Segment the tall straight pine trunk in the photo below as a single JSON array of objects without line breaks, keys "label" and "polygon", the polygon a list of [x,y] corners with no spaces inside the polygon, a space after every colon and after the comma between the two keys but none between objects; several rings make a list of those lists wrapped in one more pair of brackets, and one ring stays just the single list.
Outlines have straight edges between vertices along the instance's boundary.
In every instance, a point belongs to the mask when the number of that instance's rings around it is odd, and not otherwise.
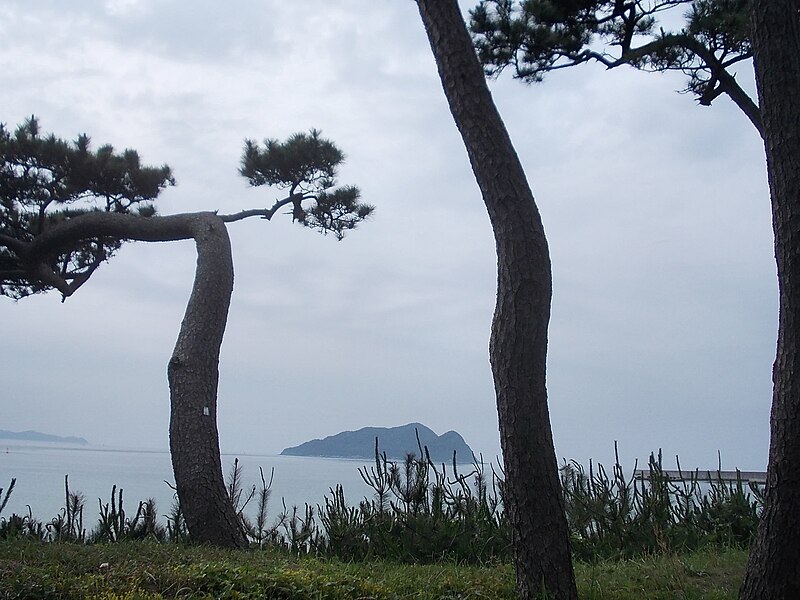
[{"label": "tall straight pine trunk", "polygon": [[771,435],[765,504],[759,528],[753,545],[740,595],[741,600],[791,600],[800,598],[800,0],[751,0],[754,61],[763,123],[768,175],[771,196],[779,290],[779,322],[777,354],[773,370],[774,389],[770,422]]},{"label": "tall straight pine trunk", "polygon": [[492,326],[490,356],[495,387],[506,482],[505,502],[512,529],[518,592],[522,598],[548,597],[569,600],[577,598],[563,500],[549,417],[545,379],[547,342],[552,286],[549,252],[541,219],[524,172],[502,120],[491,97],[456,0],[417,0],[452,115],[463,139],[493,227],[498,261],[497,302]]}]

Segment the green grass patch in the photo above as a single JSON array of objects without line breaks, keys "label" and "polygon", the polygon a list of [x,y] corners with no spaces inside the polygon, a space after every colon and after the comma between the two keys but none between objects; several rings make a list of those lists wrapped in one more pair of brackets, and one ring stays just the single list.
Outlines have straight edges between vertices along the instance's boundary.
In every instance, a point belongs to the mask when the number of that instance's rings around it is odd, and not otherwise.
[{"label": "green grass patch", "polygon": [[643,558],[615,561],[604,561],[593,564],[576,564],[580,599],[587,600],[673,600],[677,599],[732,600],[737,598],[747,559],[747,551],[741,549],[714,548],[706,550],[683,554],[655,555]]},{"label": "green grass patch", "polygon": [[0,598],[99,598],[110,599],[215,598],[338,599],[403,598],[513,598],[513,578],[510,567],[487,568],[446,565],[419,566],[382,563],[349,563],[305,557],[296,559],[270,551],[232,551],[147,542],[87,545],[15,541],[0,543]]},{"label": "green grass patch", "polygon": [[[89,545],[12,540],[0,542],[0,599],[74,599],[137,600],[218,598],[223,599],[392,599],[396,598],[443,599],[515,598],[513,569],[507,564],[484,566],[462,566],[451,564],[410,565],[379,561],[347,562],[332,559],[294,558],[269,550],[231,551],[145,541]],[[580,598],[590,600],[735,599],[747,558],[744,550],[714,549],[695,553],[576,565]]]}]

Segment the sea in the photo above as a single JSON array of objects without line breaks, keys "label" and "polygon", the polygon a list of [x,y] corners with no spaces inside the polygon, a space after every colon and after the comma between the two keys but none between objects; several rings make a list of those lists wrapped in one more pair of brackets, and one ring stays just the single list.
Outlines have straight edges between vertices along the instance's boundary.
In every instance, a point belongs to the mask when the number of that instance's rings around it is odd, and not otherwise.
[{"label": "sea", "polygon": [[[91,446],[80,446],[0,440],[0,486],[3,490],[0,503],[13,477],[17,480],[7,504],[0,514],[0,519],[15,514],[25,515],[30,514],[46,524],[65,507],[65,477],[71,491],[81,493],[85,499],[84,526],[90,531],[99,515],[101,504],[110,503],[113,486],[123,491],[123,506],[128,516],[134,516],[139,502],[153,497],[162,523],[174,500],[174,491],[170,486],[174,481],[169,452],[161,451]],[[325,498],[337,484],[342,484],[348,504],[357,505],[364,498],[372,498],[373,492],[360,477],[359,468],[374,466],[370,461],[326,458],[243,454],[222,454],[222,460],[226,481],[236,459],[241,467],[245,487],[260,486],[262,471],[267,484],[272,480],[268,516],[270,521],[275,520],[284,508],[324,505]],[[249,507],[255,510],[255,499]]]}]

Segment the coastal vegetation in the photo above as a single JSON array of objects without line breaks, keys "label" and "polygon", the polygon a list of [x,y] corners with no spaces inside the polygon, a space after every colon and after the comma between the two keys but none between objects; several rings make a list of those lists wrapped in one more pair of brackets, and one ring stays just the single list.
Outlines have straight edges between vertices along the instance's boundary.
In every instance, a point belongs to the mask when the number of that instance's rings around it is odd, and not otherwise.
[{"label": "coastal vegetation", "polygon": [[[140,501],[131,508],[116,487],[95,517],[90,515],[85,498],[65,481],[65,507],[47,523],[30,514],[3,516],[0,507],[0,598],[61,598],[84,597],[129,598],[217,597],[338,598],[515,598],[509,527],[503,505],[504,483],[502,469],[477,463],[463,472],[461,464],[443,465],[412,455],[399,462],[377,453],[374,462],[359,471],[374,493],[357,504],[348,503],[343,486],[335,486],[320,505],[271,510],[270,481],[262,472],[256,485],[244,485],[245,475],[236,461],[229,471],[226,490],[251,544],[248,550],[229,551],[190,546],[178,499],[161,521],[153,500]],[[611,467],[565,463],[560,470],[580,598],[734,598],[742,576],[749,545],[757,526],[762,500],[760,487],[687,473],[684,481],[673,480],[663,471],[661,456],[652,455],[646,470],[627,473],[618,462]],[[0,492],[0,504],[13,492],[14,481]]]},{"label": "coastal vegetation", "polygon": [[[69,298],[127,241],[195,240],[199,255],[195,283],[168,372],[171,396],[170,440],[178,498],[164,525],[159,523],[154,501],[141,501],[132,517],[126,514],[122,492],[114,487],[93,528],[84,519],[85,500],[65,482],[65,509],[47,523],[29,514],[0,517],[0,533],[11,547],[52,542],[85,548],[144,539],[151,543],[190,541],[285,556],[287,561],[338,560],[400,564],[514,565],[519,597],[579,597],[573,562],[667,557],[717,548],[752,549],[741,594],[741,599],[798,597],[800,542],[793,528],[800,484],[793,476],[800,453],[797,352],[800,280],[794,209],[800,195],[797,90],[800,74],[800,45],[796,0],[691,1],[694,17],[680,36],[661,34],[646,46],[632,47],[632,40],[656,33],[656,14],[690,1],[663,0],[642,11],[638,2],[578,2],[563,16],[547,2],[524,2],[525,11],[535,6],[532,35],[525,39],[523,57],[554,69],[594,59],[612,68],[622,63],[655,70],[680,70],[690,75],[689,88],[704,105],[727,93],[752,122],[764,140],[772,203],[780,309],[767,488],[745,488],[743,480],[673,481],[663,474],[660,458],[651,457],[647,478],[625,478],[623,471],[567,465],[558,471],[549,420],[545,374],[552,279],[545,231],[519,159],[487,89],[457,1],[417,0],[451,112],[463,140],[495,234],[498,270],[497,304],[489,343],[505,472],[487,472],[482,463],[462,477],[454,464],[450,473],[426,456],[393,463],[381,455],[361,474],[375,495],[353,506],[338,485],[322,505],[284,508],[272,524],[267,518],[270,489],[262,472],[260,485],[244,488],[237,465],[226,487],[222,476],[216,419],[219,353],[234,281],[227,224],[254,216],[270,220],[280,207],[290,208],[293,221],[339,238],[369,216],[373,207],[358,202],[358,190],[350,185],[333,190],[342,153],[315,131],[263,145],[246,140],[240,173],[254,186],[275,185],[289,194],[271,206],[227,215],[207,212],[159,216],[152,201],[174,181],[169,167],[142,167],[136,151],[115,152],[110,145],[93,151],[85,134],[72,143],[42,134],[33,116],[12,133],[0,124],[3,185],[0,231],[0,294],[16,299],[52,289]],[[727,68],[753,57],[760,106],[740,94]],[[241,596],[235,559],[224,569],[222,588],[198,586],[200,596]],[[623,53],[617,60],[583,47],[607,33]],[[111,597],[162,597],[164,592],[138,586],[103,592]],[[296,597],[305,591],[263,587],[253,581],[242,588],[273,596]],[[21,596],[36,596],[48,574],[27,573],[24,580],[36,582]],[[378,597],[382,590],[356,589],[348,582],[344,597]],[[515,14],[511,0],[497,2],[500,16]],[[543,39],[556,43],[543,56],[532,51]],[[438,595],[471,596],[478,585],[466,591],[439,590]],[[25,562],[8,561],[8,573],[24,573]],[[169,586],[177,597],[194,593],[192,586]],[[309,591],[310,596],[337,596],[334,587]],[[501,57],[516,57],[501,34]],[[0,498],[2,510],[14,486],[14,479]],[[570,36],[554,35],[566,23]],[[107,574],[111,562],[96,567]],[[485,595],[503,597],[501,589]]]},{"label": "coastal vegetation", "polygon": [[[554,2],[546,0],[481,0],[470,13],[470,26],[479,59],[488,76],[496,76],[506,69],[525,82],[538,82],[551,72],[588,63],[599,63],[609,71],[627,65],[646,72],[680,72],[689,78],[684,92],[692,94],[700,106],[709,106],[722,96],[730,98],[763,139],[769,183],[779,295],[778,339],[774,366],[768,471],[763,514],[748,565],[740,600],[800,598],[800,579],[796,565],[800,562],[800,538],[796,534],[796,508],[800,498],[800,480],[792,475],[800,465],[800,420],[794,417],[800,408],[800,373],[797,323],[800,312],[800,275],[797,268],[800,249],[793,225],[800,195],[800,115],[796,91],[800,86],[800,23],[797,0],[654,0],[650,2],[622,2],[617,0]],[[747,80],[751,63],[758,98],[739,84]],[[627,157],[608,169],[625,168]],[[568,571],[567,559],[558,568],[552,571]],[[593,111],[591,101],[584,108]]]},{"label": "coastal vegetation", "polygon": [[[150,541],[87,545],[65,544],[41,544],[26,539],[0,542],[0,598],[77,598],[142,600],[216,598],[235,599],[355,599],[370,600],[407,598],[424,599],[489,598],[498,600],[515,598],[513,570],[509,564],[464,565],[455,563],[405,564],[389,561],[356,562],[316,557],[296,557],[274,551],[227,550],[183,545],[166,545]],[[661,554],[620,561],[598,560],[591,563],[576,561],[577,585],[580,599],[633,600],[667,600],[672,598],[734,600],[746,559],[746,550],[721,547],[684,554]]]},{"label": "coastal vegetation", "polygon": [[71,142],[43,132],[35,115],[12,130],[0,122],[0,295],[19,300],[41,293],[58,290],[64,301],[82,287],[127,241],[162,242],[194,239],[197,255],[194,284],[167,371],[170,393],[170,450],[177,493],[181,496],[182,513],[194,542],[244,548],[248,542],[226,498],[216,418],[220,351],[232,296],[234,271],[228,224],[252,218],[270,221],[277,212],[288,208],[294,222],[340,240],[373,212],[373,206],[361,202],[358,187],[338,184],[336,177],[346,155],[331,141],[323,138],[318,130],[290,135],[284,142],[266,138],[262,144],[248,138],[244,143],[239,172],[253,187],[270,186],[288,194],[268,208],[254,208],[230,214],[202,211],[159,216],[155,202],[163,190],[176,183],[169,166],[144,166],[138,153],[130,148],[118,153],[110,144],[94,149],[86,133]]}]

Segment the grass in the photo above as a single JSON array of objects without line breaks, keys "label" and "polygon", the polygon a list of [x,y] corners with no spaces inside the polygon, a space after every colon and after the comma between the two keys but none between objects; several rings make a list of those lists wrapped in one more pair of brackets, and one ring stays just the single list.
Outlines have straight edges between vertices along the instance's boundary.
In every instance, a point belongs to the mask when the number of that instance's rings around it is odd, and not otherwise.
[{"label": "grass", "polygon": [[[261,488],[243,486],[237,461],[229,482],[229,496],[252,542],[251,551],[232,551],[186,546],[187,534],[178,503],[172,507],[165,526],[158,522],[154,502],[141,502],[132,520],[123,509],[122,491],[113,487],[109,504],[102,504],[96,527],[88,532],[84,526],[84,496],[71,490],[65,476],[65,507],[48,523],[27,515],[0,516],[0,600],[88,598],[138,600],[209,598],[337,599],[368,600],[407,598],[428,599],[515,599],[514,573],[510,563],[510,528],[502,506],[503,481],[493,469],[490,475],[479,462],[466,476],[409,456],[402,464],[389,461],[376,448],[375,465],[362,470],[362,476],[376,493],[353,507],[346,502],[342,486],[335,487],[323,506],[285,509],[271,526],[265,517],[270,488],[261,472]],[[572,462],[561,470],[580,600],[736,599],[746,561],[748,547],[761,507],[760,489],[720,480],[673,482],[662,473],[660,456],[650,456],[648,481],[625,476],[618,460],[610,472],[590,464],[588,472]],[[256,518],[252,523],[243,511],[251,498],[257,500]],[[14,486],[14,479],[5,493],[0,488],[0,513]]]},{"label": "grass", "polygon": [[649,557],[622,561],[606,561],[594,564],[580,564],[576,566],[580,598],[588,600],[631,600],[639,598],[649,600],[697,599],[714,600],[736,599],[747,559],[747,551],[739,549],[709,549],[686,554],[653,555]]},{"label": "grass", "polygon": [[[102,544],[43,543],[19,539],[0,542],[0,599],[48,599],[87,598],[136,600],[220,598],[229,599],[271,598],[282,599],[447,599],[514,598],[514,577],[511,565],[463,566],[448,564],[414,565],[380,561],[344,562],[333,559],[295,558],[269,550],[233,551],[142,541]],[[576,564],[580,599],[587,600],[735,599],[746,561],[745,550],[719,548],[687,554],[656,555],[632,560]]]}]

